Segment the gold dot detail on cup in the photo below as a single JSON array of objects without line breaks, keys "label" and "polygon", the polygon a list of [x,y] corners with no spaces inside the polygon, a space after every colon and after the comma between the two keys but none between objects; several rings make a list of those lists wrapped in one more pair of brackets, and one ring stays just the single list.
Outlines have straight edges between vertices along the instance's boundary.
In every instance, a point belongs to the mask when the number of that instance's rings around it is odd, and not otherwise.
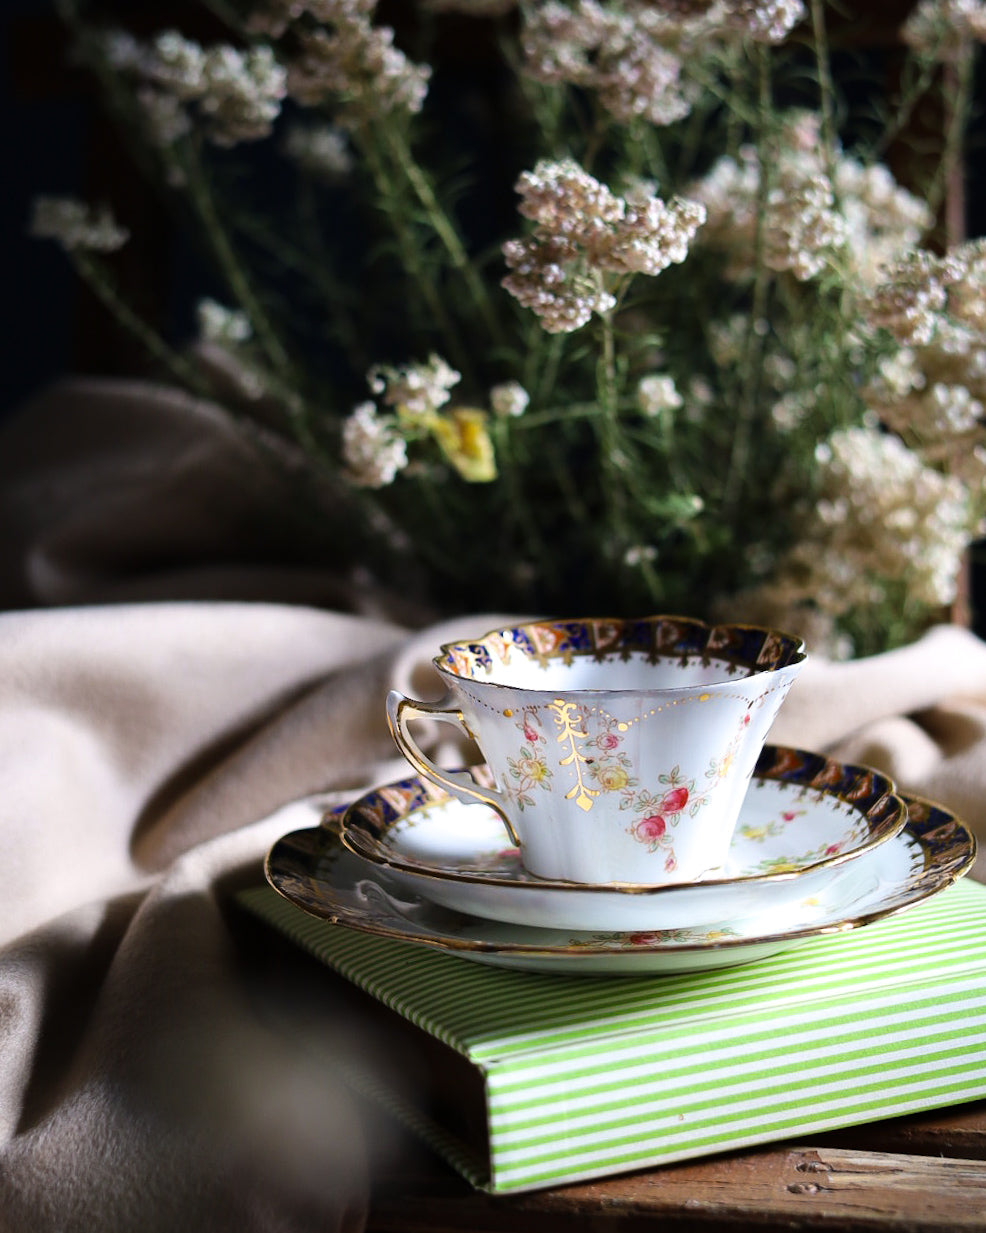
[{"label": "gold dot detail on cup", "polygon": [[[634,717],[628,721],[616,721],[616,725],[617,731],[623,733],[629,730],[631,726],[657,714],[665,708],[663,707],[656,707],[641,715]],[[607,712],[601,711],[607,718],[612,720],[614,717]]]},{"label": "gold dot detail on cup", "polygon": [[[670,707],[675,707],[690,702],[704,702],[713,700],[713,694],[706,692],[699,695],[678,699],[674,699],[660,706],[651,709],[647,712],[634,717],[628,721],[616,721],[616,730],[621,733],[627,732],[632,725],[640,723]],[[599,713],[612,720],[614,717],[604,710],[600,709]],[[594,713],[596,708],[591,708]]]},{"label": "gold dot detail on cup", "polygon": [[505,708],[503,713],[505,717],[512,717],[513,712],[512,708]]}]

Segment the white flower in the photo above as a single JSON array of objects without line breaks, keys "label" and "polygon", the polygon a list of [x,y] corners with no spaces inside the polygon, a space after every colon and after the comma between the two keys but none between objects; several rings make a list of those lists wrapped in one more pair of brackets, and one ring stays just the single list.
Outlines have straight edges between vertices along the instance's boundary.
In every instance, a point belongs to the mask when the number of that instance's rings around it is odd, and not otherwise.
[{"label": "white flower", "polygon": [[287,90],[287,74],[270,47],[261,43],[243,50],[222,43],[208,49],[170,29],[145,46],[118,38],[105,44],[106,53],[121,70],[138,77],[143,83],[138,93],[157,145],[168,146],[189,129],[189,108],[194,108],[204,123],[205,133],[215,143],[224,147],[269,136]]},{"label": "white flower", "polygon": [[145,118],[151,139],[156,146],[166,149],[192,130],[192,121],[186,108],[176,95],[150,86],[143,86],[137,92],[137,98]]},{"label": "white flower", "polygon": [[520,213],[536,223],[532,235],[505,242],[501,251],[511,272],[501,283],[517,300],[537,314],[546,332],[570,332],[586,324],[594,313],[605,314],[615,306],[617,300],[605,283],[605,272],[658,274],[671,264],[685,260],[692,237],[705,217],[705,206],[677,198],[668,205],[636,185],[629,200],[620,197],[570,159],[539,161],[533,171],[522,173],[516,187],[521,196]]},{"label": "white flower", "polygon": [[930,393],[931,400],[936,409],[942,435],[967,433],[977,427],[983,417],[983,404],[972,396],[971,392],[964,386],[936,382],[932,387]]},{"label": "white flower", "polygon": [[900,345],[912,347],[926,345],[932,341],[942,320],[942,315],[947,303],[947,293],[942,260],[922,250],[915,250],[902,257],[884,272],[884,281],[874,288],[865,307],[865,314],[870,325],[888,330]]},{"label": "white flower", "polygon": [[29,230],[34,237],[53,239],[68,251],[83,250],[111,252],[121,248],[129,238],[129,232],[117,223],[108,207],[102,207],[97,211],[78,199],[65,196],[41,196],[34,200]]},{"label": "white flower", "polygon": [[806,16],[806,10],[801,0],[726,0],[726,8],[730,14],[731,22],[756,42],[778,43],[782,41],[798,22]]},{"label": "white flower", "polygon": [[606,244],[611,234],[611,228],[625,216],[626,203],[572,159],[552,160],[539,160],[533,171],[522,172],[515,186],[522,199],[518,211],[536,224],[536,234],[566,241],[591,251],[600,243]]},{"label": "white flower", "polygon": [[615,297],[602,286],[599,272],[586,268],[576,247],[562,241],[532,236],[505,242],[502,250],[507,265],[513,272],[502,279],[502,285],[524,306],[535,312],[547,333],[571,332],[587,324],[594,312],[603,315],[616,305]]},{"label": "white flower", "polygon": [[658,555],[657,547],[648,543],[647,545],[634,545],[626,549],[623,558],[623,563],[627,566],[633,568],[654,561]]},{"label": "white flower", "polygon": [[895,581],[906,583],[909,598],[933,606],[944,606],[954,600],[963,550],[977,527],[969,492],[960,480],[929,467],[894,434],[861,427],[835,431],[816,450],[821,486],[814,527],[809,526],[781,569],[800,579],[804,597],[835,617],[879,599],[884,587]]},{"label": "white flower", "polygon": [[231,346],[247,341],[252,335],[252,327],[246,312],[227,308],[210,298],[205,298],[198,303],[197,312],[200,334],[204,341]]},{"label": "white flower", "polygon": [[389,27],[371,24],[377,0],[310,0],[298,7],[298,15],[307,8],[320,24],[314,28],[299,25],[295,32],[295,50],[288,64],[288,90],[292,98],[304,106],[317,106],[330,100],[338,106],[337,121],[345,126],[397,111],[415,115],[423,106],[431,73],[430,66],[413,64],[394,43],[394,31]]},{"label": "white flower", "polygon": [[667,204],[655,196],[645,200],[626,203],[624,217],[616,224],[612,238],[597,256],[598,264],[604,269],[657,275],[672,264],[681,264],[685,259],[694,235],[706,218],[706,210],[703,204],[678,198]]},{"label": "white flower", "polygon": [[675,385],[674,378],[666,374],[650,374],[640,379],[637,389],[637,405],[645,416],[656,417],[666,410],[675,410],[683,406],[683,400]]},{"label": "white flower", "polygon": [[529,394],[519,382],[509,381],[492,387],[490,391],[490,405],[495,415],[502,418],[518,417],[522,415],[528,406],[530,399]]},{"label": "white flower", "polygon": [[970,40],[986,41],[986,5],[980,0],[920,0],[908,17],[901,31],[902,40],[922,55],[941,61],[953,60],[964,43]]},{"label": "white flower", "polygon": [[426,363],[411,363],[401,366],[375,365],[366,376],[372,392],[382,397],[385,404],[399,409],[400,414],[411,419],[425,419],[432,415],[449,400],[451,388],[461,380],[461,375],[437,354],[432,354]]},{"label": "white flower", "polygon": [[354,484],[361,487],[380,488],[392,482],[399,471],[407,465],[406,441],[397,434],[392,417],[380,417],[373,402],[367,401],[358,405],[344,422],[342,431],[343,455],[349,477]]},{"label": "white flower", "polygon": [[811,175],[800,183],[772,189],[768,196],[767,224],[765,228],[765,262],[771,268],[779,271],[790,270],[796,278],[803,281],[816,277],[825,267],[828,256],[846,242],[847,228],[845,221],[834,209],[834,195],[830,184],[824,174]]},{"label": "white flower", "polygon": [[[723,157],[717,161],[703,179],[690,187],[689,195],[705,204],[709,215],[700,240],[726,251],[728,277],[746,276],[752,266],[758,227],[761,223],[767,264],[779,271],[790,271],[802,281],[819,276],[828,265],[835,264],[850,283],[855,282],[865,291],[884,279],[883,268],[900,260],[917,244],[932,221],[927,204],[897,185],[887,168],[879,164],[867,166],[844,154],[838,146],[826,153],[816,114],[798,110],[785,116],[779,139],[777,161],[770,170],[771,188],[764,212],[759,212],[761,167],[754,147],[742,147],[737,158]],[[830,164],[835,180],[829,180]]]},{"label": "white flower", "polygon": [[630,6],[627,12],[592,0],[579,0],[571,7],[550,0],[542,5],[526,7],[522,43],[525,59],[524,68],[533,78],[549,83],[566,82],[595,92],[602,107],[623,124],[640,117],[657,126],[666,126],[686,116],[693,105],[689,92],[681,82],[681,60],[670,47],[662,45],[660,34],[665,24],[645,6]]},{"label": "white flower", "polygon": [[334,125],[309,125],[293,124],[287,131],[284,146],[286,154],[300,166],[314,175],[330,180],[343,178],[351,172],[354,164],[353,156],[344,130]]}]

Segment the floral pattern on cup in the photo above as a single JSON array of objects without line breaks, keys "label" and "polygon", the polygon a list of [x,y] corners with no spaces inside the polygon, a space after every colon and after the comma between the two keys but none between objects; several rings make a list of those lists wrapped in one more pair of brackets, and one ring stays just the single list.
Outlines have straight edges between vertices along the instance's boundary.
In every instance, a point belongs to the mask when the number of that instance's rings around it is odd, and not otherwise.
[{"label": "floral pattern on cup", "polygon": [[621,804],[621,809],[630,809],[641,815],[627,829],[630,834],[654,853],[661,851],[665,854],[664,871],[672,874],[677,867],[677,858],[675,854],[673,830],[684,816],[695,817],[706,803],[713,786],[728,774],[744,730],[749,722],[749,712],[743,716],[733,741],[722,757],[712,760],[705,774],[707,782],[703,790],[696,790],[696,780],[682,775],[678,765],[657,777],[662,789],[658,794],[645,789],[635,793],[629,793]]},{"label": "floral pattern on cup", "polygon": [[[683,776],[679,766],[658,775],[658,791],[642,787],[633,773],[633,761],[622,747],[630,725],[602,711],[556,697],[546,708],[557,731],[555,739],[564,753],[556,765],[571,769],[575,782],[565,795],[587,813],[601,794],[617,793],[622,797],[618,808],[640,814],[626,830],[652,853],[664,853],[663,872],[672,874],[677,867],[673,830],[684,816],[696,817],[707,802],[712,787],[729,773],[735,754],[751,716],[748,711],[742,716],[735,736],[723,756],[712,761],[705,773],[707,784],[698,790],[695,779]],[[522,812],[535,806],[535,791],[552,791],[554,772],[548,760],[544,724],[536,706],[526,706],[515,725],[524,738],[514,757],[506,757],[510,778],[504,785],[503,792]]]},{"label": "floral pattern on cup", "polygon": [[506,796],[515,802],[520,811],[533,807],[534,801],[532,794],[536,789],[550,790],[549,782],[553,777],[553,772],[540,746],[545,744],[546,739],[541,730],[542,722],[535,707],[524,708],[521,718],[516,725],[523,734],[524,743],[519,749],[515,758],[506,758],[511,778],[506,782],[503,789]]}]

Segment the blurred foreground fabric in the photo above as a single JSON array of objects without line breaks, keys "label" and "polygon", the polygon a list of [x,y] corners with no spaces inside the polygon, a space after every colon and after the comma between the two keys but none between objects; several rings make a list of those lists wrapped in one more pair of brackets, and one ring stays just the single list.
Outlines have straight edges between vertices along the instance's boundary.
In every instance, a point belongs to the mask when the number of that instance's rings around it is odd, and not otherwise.
[{"label": "blurred foreground fabric", "polygon": [[[332,1062],[352,1045],[345,1017],[317,983],[260,986],[243,957],[245,923],[231,902],[236,890],[261,880],[263,856],[277,837],[365,787],[404,773],[386,728],[382,703],[391,685],[427,698],[440,692],[429,660],[442,640],[494,627],[503,615],[477,612],[437,626],[405,619],[328,560],[302,571],[251,554],[250,533],[259,524],[246,471],[229,470],[230,440],[200,441],[180,396],[141,416],[139,391],[89,386],[70,449],[64,400],[0,432],[5,522],[0,611],[0,1231],[207,1230],[250,1232],[359,1230],[365,1220],[369,1150],[386,1132],[366,1122],[336,1077]],[[771,739],[879,766],[905,787],[955,808],[986,842],[986,646],[966,630],[944,625],[908,649],[845,665],[812,659],[785,704]],[[212,528],[205,548],[194,528]]]}]

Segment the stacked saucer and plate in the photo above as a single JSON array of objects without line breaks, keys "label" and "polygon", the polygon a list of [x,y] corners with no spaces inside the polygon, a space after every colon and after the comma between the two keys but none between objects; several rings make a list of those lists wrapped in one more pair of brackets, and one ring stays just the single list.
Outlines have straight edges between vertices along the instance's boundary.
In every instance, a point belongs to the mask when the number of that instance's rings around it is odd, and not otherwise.
[{"label": "stacked saucer and plate", "polygon": [[[862,927],[929,899],[967,872],[975,860],[975,840],[963,823],[944,807],[904,793],[874,768],[837,762],[823,754],[766,743],[769,729],[807,657],[801,640],[768,628],[659,616],[629,620],[574,619],[529,622],[442,647],[433,662],[448,691],[439,702],[420,702],[392,692],[387,703],[392,733],[415,773],[326,816],[321,827],[287,834],[269,853],[265,872],[274,889],[308,913],[348,927],[501,966],[572,974],[679,973],[751,962],[819,936]],[[451,723],[479,746],[486,763],[460,771],[440,767],[421,749],[410,728],[421,721]]]}]

